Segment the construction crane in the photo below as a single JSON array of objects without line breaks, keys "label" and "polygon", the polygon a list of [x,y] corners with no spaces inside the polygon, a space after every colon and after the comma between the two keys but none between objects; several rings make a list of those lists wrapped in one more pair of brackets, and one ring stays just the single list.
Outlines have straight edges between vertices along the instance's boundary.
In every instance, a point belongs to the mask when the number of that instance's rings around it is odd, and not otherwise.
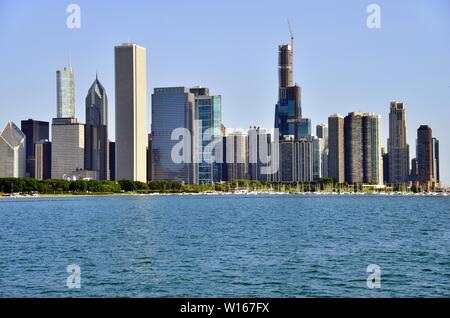
[{"label": "construction crane", "polygon": [[288,18],[287,23],[288,21],[288,25],[291,41],[291,49],[293,53],[294,36],[294,34],[292,30],[291,24]]}]

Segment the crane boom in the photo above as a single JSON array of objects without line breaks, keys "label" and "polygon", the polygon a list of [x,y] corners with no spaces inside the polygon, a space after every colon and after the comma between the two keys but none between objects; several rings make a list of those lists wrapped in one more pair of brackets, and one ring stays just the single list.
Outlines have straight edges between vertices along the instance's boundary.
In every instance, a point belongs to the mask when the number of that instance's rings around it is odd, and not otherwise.
[{"label": "crane boom", "polygon": [[291,41],[291,48],[293,52],[294,37],[294,34],[292,30],[291,24],[288,18],[288,25]]}]

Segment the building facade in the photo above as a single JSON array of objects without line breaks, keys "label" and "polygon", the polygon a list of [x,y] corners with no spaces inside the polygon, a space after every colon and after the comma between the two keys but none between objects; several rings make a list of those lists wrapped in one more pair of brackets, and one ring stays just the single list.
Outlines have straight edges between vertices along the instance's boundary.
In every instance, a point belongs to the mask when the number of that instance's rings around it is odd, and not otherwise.
[{"label": "building facade", "polygon": [[197,152],[197,141],[195,121],[196,115],[195,110],[195,96],[187,87],[168,87],[166,88],[155,88],[152,97],[152,180],[158,181],[165,180],[177,180],[191,184],[198,180],[196,174],[196,166],[194,159]]},{"label": "building facade", "polygon": [[26,135],[26,177],[36,178],[35,169],[35,146],[40,140],[49,140],[49,123],[44,121],[39,121],[31,119],[26,120],[21,120],[21,128],[22,132]]},{"label": "building facade", "polygon": [[78,123],[75,118],[54,118],[52,124],[51,169],[51,179],[68,179],[73,177],[76,171],[84,170],[85,140],[85,128],[84,124]]},{"label": "building facade", "polygon": [[345,143],[344,117],[338,114],[333,114],[335,115],[330,116],[328,120],[329,131],[328,144],[329,151],[328,154],[328,176],[333,178],[335,182],[340,183],[345,183],[345,151],[344,147]]},{"label": "building facade", "polygon": [[147,178],[146,166],[147,126],[146,120],[147,116],[146,103],[147,94],[146,89],[146,49],[135,44],[128,43],[115,47],[115,98],[116,158],[116,180],[126,179],[136,181],[146,182]]},{"label": "building facade", "polygon": [[51,142],[47,140],[41,140],[35,144],[35,169],[34,167],[35,174],[35,178],[39,180],[45,180],[51,178],[51,168],[52,162],[51,160],[52,156],[51,151]]},{"label": "building facade", "polygon": [[429,126],[425,125],[421,125],[417,131],[417,156],[418,174],[417,178],[419,183],[425,185],[430,185],[433,180],[433,149],[432,130]]},{"label": "building facade", "polygon": [[226,138],[226,155],[227,177],[228,182],[232,182],[238,179],[248,179],[248,139],[246,134],[242,132],[238,131],[230,132]]},{"label": "building facade", "polygon": [[195,116],[196,124],[195,126],[197,130],[195,134],[197,138],[196,166],[196,179],[193,183],[200,184],[209,184],[222,181],[222,175],[221,167],[222,161],[222,134],[221,129],[222,123],[222,119],[221,95],[209,96],[209,89],[197,87],[189,90],[195,97]]},{"label": "building facade", "polygon": [[314,145],[312,138],[298,140],[292,136],[285,136],[284,140],[280,142],[280,163],[279,182],[286,183],[308,183],[314,181],[313,169]]},{"label": "building facade", "polygon": [[57,70],[56,74],[57,88],[57,118],[75,118],[75,85],[73,69],[69,66],[70,67],[65,67],[61,70]]},{"label": "building facade", "polygon": [[85,100],[86,121],[85,128],[85,158],[84,169],[95,172],[96,178],[98,180],[110,180],[109,151],[108,128],[108,101],[105,89],[101,84],[97,77],[89,90]]},{"label": "building facade", "polygon": [[26,173],[26,135],[12,122],[8,122],[0,134],[0,178],[12,177],[15,178],[24,178]]},{"label": "building facade", "polygon": [[388,183],[397,184],[403,184],[409,181],[410,164],[409,166],[410,158],[409,160],[410,153],[409,146],[407,142],[407,135],[406,112],[403,103],[395,101],[390,102],[389,127],[389,136],[387,144],[388,145],[387,154],[389,156],[388,165],[388,178],[386,178]]}]

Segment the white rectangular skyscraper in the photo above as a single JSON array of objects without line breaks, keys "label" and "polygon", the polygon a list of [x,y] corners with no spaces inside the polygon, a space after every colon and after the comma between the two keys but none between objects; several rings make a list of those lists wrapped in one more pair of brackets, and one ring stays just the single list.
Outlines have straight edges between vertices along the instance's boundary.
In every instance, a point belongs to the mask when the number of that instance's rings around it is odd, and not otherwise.
[{"label": "white rectangular skyscraper", "polygon": [[146,182],[147,175],[146,170],[146,157],[147,135],[146,118],[147,114],[146,107],[146,49],[138,45],[129,43],[115,47],[115,97],[116,140],[116,180],[126,179],[136,181]]}]

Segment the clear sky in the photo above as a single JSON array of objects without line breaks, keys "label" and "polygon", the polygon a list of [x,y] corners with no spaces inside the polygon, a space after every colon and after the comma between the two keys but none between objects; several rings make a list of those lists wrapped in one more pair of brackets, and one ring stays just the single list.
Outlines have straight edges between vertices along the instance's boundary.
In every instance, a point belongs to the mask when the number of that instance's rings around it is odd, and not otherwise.
[{"label": "clear sky", "polygon": [[[367,111],[379,113],[383,118],[383,144],[388,136],[389,100],[396,99],[406,103],[411,156],[414,156],[416,131],[420,124],[430,125],[441,146],[441,177],[446,184],[450,183],[450,140],[449,133],[450,111],[450,1],[446,0],[349,0],[345,1],[255,0],[198,0],[122,1],[0,0],[0,126],[11,120],[20,125],[20,120],[30,118],[49,121],[56,116],[56,70],[67,65],[70,55],[75,74],[78,120],[84,121],[84,98],[97,73],[109,96],[110,137],[114,140],[114,46],[130,40],[147,48],[149,129],[151,93],[154,87],[200,85],[223,97],[223,123],[230,128],[246,128],[251,125],[272,128],[274,119],[274,107],[277,97],[277,45],[290,42],[286,19],[290,19],[296,36],[294,78],[303,88],[303,115],[312,118],[313,126],[326,121],[329,115],[336,112]],[[66,27],[67,5],[77,3],[81,9],[81,29],[70,29]],[[381,29],[369,29],[366,24],[368,4],[377,3],[381,9]]]}]

